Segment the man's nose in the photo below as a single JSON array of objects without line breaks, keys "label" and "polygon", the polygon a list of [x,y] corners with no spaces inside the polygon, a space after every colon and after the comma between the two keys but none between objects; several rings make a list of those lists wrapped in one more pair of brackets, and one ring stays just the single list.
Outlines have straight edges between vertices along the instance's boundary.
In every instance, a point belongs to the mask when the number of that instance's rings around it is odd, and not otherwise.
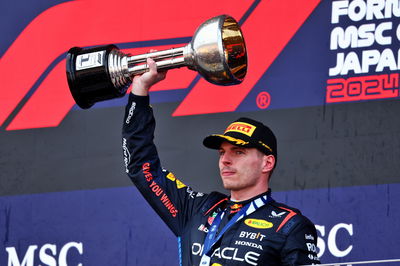
[{"label": "man's nose", "polygon": [[223,156],[222,154],[220,159],[222,164],[227,165],[233,164],[232,163],[230,156],[226,153],[223,154]]}]

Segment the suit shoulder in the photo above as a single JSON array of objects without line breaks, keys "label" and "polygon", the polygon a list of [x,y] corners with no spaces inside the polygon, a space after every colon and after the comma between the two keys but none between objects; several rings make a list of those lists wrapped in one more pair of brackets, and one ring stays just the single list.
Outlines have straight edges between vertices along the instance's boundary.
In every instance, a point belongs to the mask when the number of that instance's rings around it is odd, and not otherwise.
[{"label": "suit shoulder", "polygon": [[201,213],[206,216],[207,215],[213,211],[220,209],[222,209],[225,205],[228,199],[228,196],[224,194],[219,192],[214,191],[206,195],[206,199],[204,203],[201,208]]},{"label": "suit shoulder", "polygon": [[280,213],[285,212],[287,214],[289,214],[302,215],[301,211],[298,209],[287,205],[279,202],[278,202],[275,201],[270,204],[276,213],[276,211],[279,211]]},{"label": "suit shoulder", "polygon": [[271,208],[269,214],[268,212],[268,216],[271,220],[271,218],[279,219],[280,223],[277,232],[279,231],[284,234],[288,234],[291,231],[296,227],[301,226],[301,227],[306,226],[313,226],[313,224],[308,218],[303,215],[299,209],[292,207],[282,203],[274,202],[270,204]]}]

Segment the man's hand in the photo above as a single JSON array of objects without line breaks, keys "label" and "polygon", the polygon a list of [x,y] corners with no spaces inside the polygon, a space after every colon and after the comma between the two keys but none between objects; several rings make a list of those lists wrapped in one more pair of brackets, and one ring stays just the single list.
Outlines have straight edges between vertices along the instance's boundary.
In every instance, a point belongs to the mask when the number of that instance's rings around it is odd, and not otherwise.
[{"label": "man's hand", "polygon": [[139,96],[147,96],[150,88],[155,84],[160,81],[164,79],[165,79],[167,71],[162,71],[158,72],[157,70],[157,66],[154,60],[150,58],[147,59],[147,64],[149,68],[149,71],[142,74],[143,75],[135,76],[132,82],[132,93]]}]

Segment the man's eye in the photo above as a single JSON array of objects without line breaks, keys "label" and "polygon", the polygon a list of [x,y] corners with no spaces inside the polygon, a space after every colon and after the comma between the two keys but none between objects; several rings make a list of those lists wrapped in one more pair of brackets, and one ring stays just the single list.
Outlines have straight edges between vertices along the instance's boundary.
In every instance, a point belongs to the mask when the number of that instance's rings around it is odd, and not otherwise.
[{"label": "man's eye", "polygon": [[238,155],[244,154],[244,152],[240,150],[237,150],[236,153]]}]

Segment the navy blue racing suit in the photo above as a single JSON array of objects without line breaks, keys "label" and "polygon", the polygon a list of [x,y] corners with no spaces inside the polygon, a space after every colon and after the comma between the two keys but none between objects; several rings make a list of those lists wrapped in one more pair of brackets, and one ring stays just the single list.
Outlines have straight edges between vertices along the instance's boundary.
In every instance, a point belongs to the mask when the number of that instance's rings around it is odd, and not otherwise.
[{"label": "navy blue racing suit", "polygon": [[[204,241],[214,218],[219,212],[224,211],[228,213],[220,223],[222,228],[233,214],[247,202],[231,202],[227,196],[218,192],[212,192],[208,194],[196,192],[176,178],[172,173],[162,168],[160,162],[156,148],[153,142],[155,126],[155,121],[148,96],[138,96],[130,94],[123,124],[122,143],[125,167],[128,175],[143,196],[172,231],[181,241],[180,255],[181,259],[181,265],[194,265],[199,266],[202,254]],[[274,201],[270,201],[266,205],[235,223],[225,232],[220,240],[213,247],[210,253],[211,260],[209,265],[298,265],[319,264],[316,252],[316,245],[317,237],[314,225],[296,209]]]}]

